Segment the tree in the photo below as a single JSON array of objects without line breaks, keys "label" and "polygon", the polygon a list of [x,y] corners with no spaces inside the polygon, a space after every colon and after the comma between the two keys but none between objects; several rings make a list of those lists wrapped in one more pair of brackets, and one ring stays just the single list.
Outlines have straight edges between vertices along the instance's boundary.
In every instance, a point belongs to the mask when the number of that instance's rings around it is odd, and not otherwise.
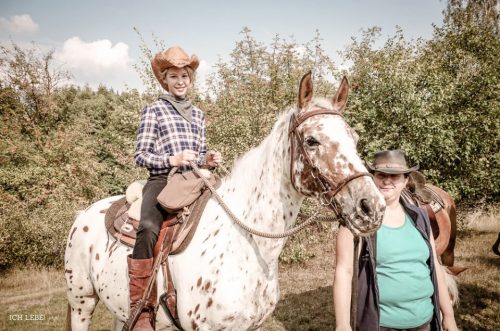
[{"label": "tree", "polygon": [[381,31],[376,28],[367,30],[360,41],[354,40],[343,56],[354,63],[349,71],[354,86],[349,105],[348,116],[352,118],[361,137],[360,148],[363,155],[371,155],[377,150],[389,148],[404,148],[409,154],[412,162],[419,163],[430,181],[443,186],[457,198],[478,199],[485,197],[498,200],[500,183],[499,150],[500,119],[499,112],[500,41],[498,31],[498,14],[495,8],[498,1],[468,2],[450,0],[442,27],[435,27],[433,38],[429,40],[406,41],[401,31],[390,37],[380,49],[373,47]]},{"label": "tree", "polygon": [[320,95],[333,95],[333,85],[326,79],[334,75],[335,66],[333,62],[321,48],[321,39],[318,33],[313,40],[303,45],[296,42],[281,39],[277,34],[269,47],[257,41],[252,37],[250,28],[244,28],[241,33],[243,37],[236,44],[231,54],[228,62],[221,61],[215,65],[216,72],[212,76],[208,83],[208,93],[212,96],[214,101],[203,104],[210,122],[208,129],[208,138],[211,145],[221,151],[227,160],[231,160],[260,142],[270,131],[276,119],[278,114],[296,105],[297,100],[298,84],[302,76],[308,71],[312,70],[315,78],[315,94]]},{"label": "tree", "polygon": [[53,123],[58,121],[65,114],[54,112],[55,98],[55,93],[59,86],[70,78],[70,73],[54,66],[53,49],[44,53],[38,50],[34,44],[29,48],[22,48],[13,42],[10,46],[0,45],[0,75],[3,81],[1,89],[8,89],[14,93],[19,107],[4,107],[1,115],[6,116],[15,116],[24,133],[36,136],[47,133]]}]

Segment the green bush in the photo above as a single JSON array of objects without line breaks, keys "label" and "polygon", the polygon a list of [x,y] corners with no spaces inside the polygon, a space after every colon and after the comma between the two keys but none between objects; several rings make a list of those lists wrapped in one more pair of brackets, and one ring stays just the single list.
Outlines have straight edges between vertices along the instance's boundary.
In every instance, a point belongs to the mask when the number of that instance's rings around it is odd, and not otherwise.
[{"label": "green bush", "polygon": [[381,149],[404,148],[414,163],[418,163],[429,180],[443,187],[459,200],[498,199],[500,183],[500,160],[499,145],[500,123],[500,94],[499,90],[500,60],[500,42],[498,28],[498,13],[495,8],[473,2],[452,1],[446,14],[444,27],[435,27],[434,37],[430,41],[418,40],[410,43],[404,39],[401,31],[390,37],[380,49],[375,49],[374,45],[381,32],[376,28],[367,30],[360,41],[355,40],[345,53],[345,57],[353,63],[349,71],[353,87],[348,106],[348,115],[361,138],[359,148],[362,155],[366,157]]},{"label": "green bush", "polygon": [[[0,90],[2,101],[0,130],[4,133],[1,141],[0,194],[0,269],[16,263],[28,263],[61,266],[66,237],[77,210],[83,209],[95,201],[110,195],[123,194],[127,185],[134,180],[147,177],[146,171],[133,167],[133,157],[136,128],[139,118],[141,98],[135,91],[118,95],[104,87],[94,90],[70,87],[53,90],[46,98],[50,100],[52,116],[30,117],[26,115],[26,105],[15,88],[5,88]],[[41,90],[44,86],[35,86]]]},{"label": "green bush", "polygon": [[271,44],[267,47],[253,38],[249,29],[245,27],[242,32],[243,37],[241,41],[237,42],[228,62],[220,62],[215,65],[216,72],[209,81],[208,88],[211,99],[200,103],[201,107],[206,111],[209,122],[207,137],[211,146],[221,151],[230,165],[236,157],[259,143],[270,131],[278,116],[284,111],[297,104],[298,84],[301,78],[307,71],[312,70],[315,78],[315,87],[317,95],[328,95],[333,96],[333,85],[327,81],[326,77],[334,75],[334,63],[324,52],[321,47],[321,39],[318,33],[312,41],[301,45],[295,42],[282,39],[277,35]]},{"label": "green bush", "polygon": [[[443,187],[461,201],[498,200],[500,183],[499,151],[500,117],[499,101],[500,47],[496,1],[482,3],[453,0],[449,4],[442,27],[436,27],[432,40],[407,41],[400,30],[377,48],[380,30],[376,28],[369,29],[345,50],[344,57],[352,65],[342,74],[323,50],[319,33],[309,42],[302,44],[276,36],[268,46],[256,41],[248,28],[244,29],[227,62],[221,61],[215,65],[215,72],[208,83],[208,96],[199,95],[195,89],[192,96],[194,103],[205,111],[208,125],[208,140],[211,148],[221,150],[229,167],[235,158],[260,142],[269,132],[278,114],[296,104],[299,79],[312,69],[316,95],[331,97],[335,91],[331,80],[347,73],[352,87],[345,116],[361,137],[358,149],[364,158],[384,148],[404,148],[408,153],[412,163],[419,163],[429,180]],[[134,180],[146,178],[148,172],[133,165],[137,125],[142,107],[155,98],[159,90],[149,68],[152,51],[142,44],[143,57],[137,68],[148,92],[142,94],[133,90],[118,94],[102,85],[97,90],[58,85],[69,73],[43,69],[52,67],[52,50],[42,55],[35,48],[24,50],[16,45],[12,47],[0,46],[0,74],[6,78],[0,84],[0,269],[16,264],[28,263],[61,266],[66,238],[76,212],[105,197],[124,193],[126,186]],[[288,242],[281,261],[302,261],[310,257],[306,249],[309,238],[307,231]],[[310,200],[303,209],[307,214],[318,208]],[[164,49],[164,43],[155,38],[157,49]]]}]

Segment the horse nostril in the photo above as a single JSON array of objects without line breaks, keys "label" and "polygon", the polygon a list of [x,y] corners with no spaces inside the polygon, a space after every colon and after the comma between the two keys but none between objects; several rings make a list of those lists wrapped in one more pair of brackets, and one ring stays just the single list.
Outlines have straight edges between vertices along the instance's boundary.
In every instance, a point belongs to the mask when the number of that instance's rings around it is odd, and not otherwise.
[{"label": "horse nostril", "polygon": [[371,208],[367,199],[361,199],[359,202],[359,206],[363,214],[367,215],[368,216],[372,216],[372,208]]}]

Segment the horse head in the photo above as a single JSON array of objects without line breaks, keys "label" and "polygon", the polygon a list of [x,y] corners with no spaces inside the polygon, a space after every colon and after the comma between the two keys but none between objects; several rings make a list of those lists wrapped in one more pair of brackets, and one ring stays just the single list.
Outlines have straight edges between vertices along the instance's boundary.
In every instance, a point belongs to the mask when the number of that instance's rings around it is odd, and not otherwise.
[{"label": "horse head", "polygon": [[344,76],[339,88],[331,101],[321,98],[313,98],[313,87],[310,72],[302,78],[300,84],[297,110],[290,116],[289,135],[291,152],[290,169],[290,176],[293,187],[303,195],[317,198],[326,206],[335,211],[337,215],[346,226],[356,235],[366,235],[372,233],[378,229],[382,222],[385,206],[385,202],[374,183],[358,154],[356,148],[358,137],[356,133],[345,121],[342,115],[347,101],[349,86]]}]

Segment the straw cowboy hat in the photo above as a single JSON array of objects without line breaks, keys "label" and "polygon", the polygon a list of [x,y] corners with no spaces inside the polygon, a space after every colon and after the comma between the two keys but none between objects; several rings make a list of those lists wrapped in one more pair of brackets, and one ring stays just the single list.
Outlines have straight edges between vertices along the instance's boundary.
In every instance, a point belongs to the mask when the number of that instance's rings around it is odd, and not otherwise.
[{"label": "straw cowboy hat", "polygon": [[182,48],[175,46],[167,49],[159,53],[157,53],[151,61],[152,69],[155,76],[163,88],[168,91],[168,87],[164,80],[164,76],[165,70],[171,67],[175,67],[182,68],[188,66],[195,72],[199,65],[199,60],[197,56],[193,54],[190,58]]},{"label": "straw cowboy hat", "polygon": [[413,172],[419,169],[418,165],[409,168],[406,161],[405,154],[403,150],[397,149],[399,150],[388,150],[377,152],[374,157],[374,162],[371,164],[367,162],[367,166],[370,172],[380,172],[388,174],[404,174]]}]

